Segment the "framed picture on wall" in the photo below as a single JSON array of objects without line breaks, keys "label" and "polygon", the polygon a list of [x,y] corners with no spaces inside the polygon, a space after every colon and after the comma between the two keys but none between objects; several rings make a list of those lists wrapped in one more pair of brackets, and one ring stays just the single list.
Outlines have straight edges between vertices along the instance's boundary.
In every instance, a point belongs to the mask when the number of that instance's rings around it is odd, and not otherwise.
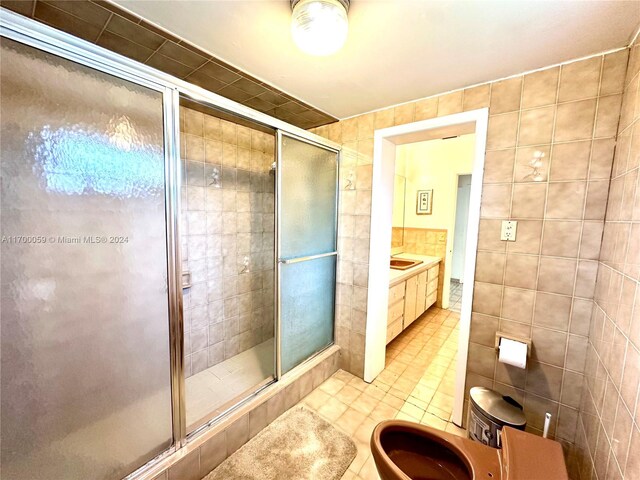
[{"label": "framed picture on wall", "polygon": [[417,200],[416,215],[432,215],[433,192],[433,188],[428,190],[417,190]]}]

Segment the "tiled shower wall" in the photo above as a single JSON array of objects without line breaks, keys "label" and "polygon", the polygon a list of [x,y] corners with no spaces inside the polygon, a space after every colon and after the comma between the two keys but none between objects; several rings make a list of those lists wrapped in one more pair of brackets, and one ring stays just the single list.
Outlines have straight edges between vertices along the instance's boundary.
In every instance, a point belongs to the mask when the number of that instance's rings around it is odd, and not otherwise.
[{"label": "tiled shower wall", "polygon": [[614,162],[595,292],[595,304],[589,337],[584,391],[581,407],[577,441],[580,464],[580,479],[624,478],[633,479],[640,478],[640,409],[637,404],[640,379],[640,290],[638,286],[640,278],[640,95],[640,44],[637,39],[631,50],[626,79]]},{"label": "tiled shower wall", "polygon": [[[362,377],[366,314],[373,141],[373,130],[489,106],[490,115],[479,236],[479,249],[472,321],[472,339],[467,370],[469,384],[492,386],[524,402],[531,431],[542,429],[544,412],[550,411],[555,415],[551,433],[571,445],[574,440],[602,230],[628,53],[624,50],[382,110],[312,130],[344,146],[341,180],[355,172],[356,190],[341,190],[340,254],[336,340],[342,348],[342,367]],[[510,370],[497,362],[493,342],[498,329],[533,338],[534,354],[526,370]],[[501,220],[519,219],[517,241],[507,245],[499,240]],[[528,164],[537,150],[543,152],[542,181],[533,181]]]},{"label": "tiled shower wall", "polygon": [[184,290],[185,369],[187,377],[214,365],[273,337],[274,321],[274,176],[269,172],[274,159],[274,136],[181,106],[181,149],[184,169],[182,195],[182,222],[181,226],[183,270],[190,272],[191,286]]}]

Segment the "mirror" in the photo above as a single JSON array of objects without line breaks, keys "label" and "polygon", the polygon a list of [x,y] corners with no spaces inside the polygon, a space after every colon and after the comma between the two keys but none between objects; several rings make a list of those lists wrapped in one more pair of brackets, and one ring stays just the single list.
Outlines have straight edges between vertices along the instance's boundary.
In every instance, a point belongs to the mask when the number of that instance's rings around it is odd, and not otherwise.
[{"label": "mirror", "polygon": [[392,217],[392,234],[391,247],[393,248],[402,247],[404,242],[404,227],[406,178],[404,176],[396,174],[394,178],[393,212]]}]

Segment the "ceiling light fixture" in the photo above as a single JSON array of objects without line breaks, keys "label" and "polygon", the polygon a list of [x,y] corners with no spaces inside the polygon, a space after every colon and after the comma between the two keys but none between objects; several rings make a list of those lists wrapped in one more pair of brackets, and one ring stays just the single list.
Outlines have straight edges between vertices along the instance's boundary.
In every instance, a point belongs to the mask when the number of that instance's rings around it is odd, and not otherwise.
[{"label": "ceiling light fixture", "polygon": [[348,31],[348,21],[347,14],[351,0],[291,0],[292,14],[291,30],[294,41],[301,50],[314,56],[326,56],[336,52],[342,47],[346,40]]}]

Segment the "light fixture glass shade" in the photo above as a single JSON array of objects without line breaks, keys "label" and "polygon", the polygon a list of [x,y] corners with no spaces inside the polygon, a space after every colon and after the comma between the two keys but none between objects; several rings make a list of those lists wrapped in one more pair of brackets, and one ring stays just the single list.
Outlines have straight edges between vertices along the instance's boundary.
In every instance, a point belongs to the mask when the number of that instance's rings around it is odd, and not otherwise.
[{"label": "light fixture glass shade", "polygon": [[317,56],[326,56],[338,51],[343,45],[347,37],[348,31],[348,23],[346,7],[339,0],[301,0],[293,7],[291,31],[294,41],[302,51]]}]

